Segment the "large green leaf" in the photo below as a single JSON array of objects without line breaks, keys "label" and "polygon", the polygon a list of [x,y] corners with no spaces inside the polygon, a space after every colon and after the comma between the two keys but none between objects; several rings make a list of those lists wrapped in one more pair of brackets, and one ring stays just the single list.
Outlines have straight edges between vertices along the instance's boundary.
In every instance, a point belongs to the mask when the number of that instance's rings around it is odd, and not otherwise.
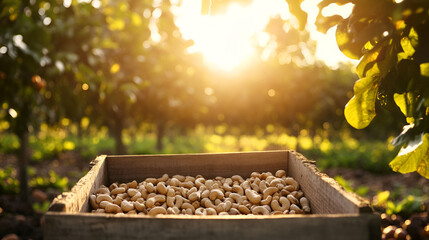
[{"label": "large green leaf", "polygon": [[421,175],[429,179],[429,133],[425,133],[418,136],[414,141],[410,142],[407,146],[402,148],[398,154],[389,164],[389,165],[394,171],[402,173],[407,173],[417,171]]},{"label": "large green leaf", "polygon": [[349,31],[348,27],[349,23],[349,19],[344,19],[338,23],[336,33],[336,38],[337,44],[342,53],[348,57],[354,59],[359,59],[363,55],[362,50],[365,44],[365,41],[364,43],[360,42],[355,42],[353,38],[353,34]]},{"label": "large green leaf", "polygon": [[375,116],[376,115],[375,108],[375,104],[378,87],[379,79],[377,76],[371,76],[360,79],[356,82],[354,86],[354,96],[347,104],[344,111],[345,117],[348,123],[355,128],[360,129],[367,127]]},{"label": "large green leaf", "polygon": [[415,51],[414,47],[412,46],[411,41],[409,38],[405,37],[403,38],[402,38],[400,42],[405,54],[410,57],[414,55]]},{"label": "large green leaf", "polygon": [[420,72],[421,76],[428,77],[429,77],[429,63],[421,63],[420,66]]},{"label": "large green leaf", "polygon": [[408,92],[408,93],[399,94],[395,93],[393,97],[396,104],[407,119],[407,122],[410,123],[414,122],[413,115],[413,114],[415,107],[414,108],[415,102],[415,98],[413,93],[412,92]]}]

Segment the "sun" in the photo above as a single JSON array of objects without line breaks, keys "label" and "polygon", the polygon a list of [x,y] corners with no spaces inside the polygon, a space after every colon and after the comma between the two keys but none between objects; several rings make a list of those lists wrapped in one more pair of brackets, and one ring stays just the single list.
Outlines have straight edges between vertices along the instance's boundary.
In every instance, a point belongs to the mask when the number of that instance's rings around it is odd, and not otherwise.
[{"label": "sun", "polygon": [[[254,0],[251,4],[244,6],[232,4],[224,15],[208,16],[201,15],[201,0],[187,0],[182,2],[180,6],[175,9],[176,22],[184,38],[193,40],[194,44],[188,51],[202,53],[205,61],[209,66],[225,71],[231,71],[250,58],[255,57],[256,53],[254,43],[256,38],[260,42],[260,46],[264,48],[264,43],[263,39],[267,37],[264,29],[271,17],[278,15],[284,20],[290,19],[290,15],[287,3],[283,0]],[[316,58],[324,61],[327,65],[335,67],[340,62],[349,61],[339,50],[335,43],[334,31],[332,28],[327,36],[316,31],[315,26],[310,26],[309,31],[312,38],[317,41],[317,45]],[[303,6],[309,14],[310,25],[312,20],[317,14],[317,0],[305,0]]]},{"label": "sun", "polygon": [[252,57],[254,49],[249,42],[249,38],[253,32],[251,28],[244,28],[242,27],[246,20],[244,17],[236,16],[230,14],[222,16],[203,16],[197,24],[195,24],[198,30],[192,39],[194,40],[195,44],[191,50],[192,51],[198,51],[202,53],[206,61],[211,64],[215,64],[219,68],[225,70],[232,70],[247,58]]},{"label": "sun", "polygon": [[[262,1],[255,1],[251,4],[246,6],[236,5],[232,4],[224,15],[210,16],[203,16],[200,14],[201,8],[201,0],[189,0],[183,1],[175,16],[177,16],[176,23],[180,29],[184,38],[193,40],[194,44],[190,49],[191,52],[199,52],[203,54],[205,60],[210,66],[214,66],[222,70],[231,71],[249,58],[255,56],[255,50],[251,38],[262,34],[263,30],[272,14],[273,4],[267,4]],[[287,6],[281,1],[272,1],[277,3],[277,8],[283,9],[283,16],[286,20],[288,16],[288,11]]]}]

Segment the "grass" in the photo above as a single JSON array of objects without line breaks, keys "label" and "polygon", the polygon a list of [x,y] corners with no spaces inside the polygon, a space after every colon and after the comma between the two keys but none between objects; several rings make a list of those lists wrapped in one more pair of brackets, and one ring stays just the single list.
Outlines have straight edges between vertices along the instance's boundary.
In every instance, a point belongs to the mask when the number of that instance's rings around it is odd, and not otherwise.
[{"label": "grass", "polygon": [[[304,130],[297,136],[289,135],[281,131],[256,131],[256,135],[248,135],[228,134],[223,127],[207,128],[200,126],[185,135],[171,134],[163,138],[164,148],[161,152],[156,149],[156,135],[151,132],[137,131],[124,131],[123,140],[127,147],[129,154],[181,153],[215,152],[253,151],[280,149],[296,149],[308,158],[316,160],[319,169],[334,168],[358,168],[377,173],[384,173],[391,172],[388,164],[398,152],[386,142],[371,140],[357,140],[345,132],[334,139],[324,137],[320,134],[312,137]],[[88,127],[83,135],[78,137],[76,126],[71,125],[52,128],[46,125],[42,125],[39,131],[30,137],[30,143],[32,150],[32,162],[38,162],[58,156],[59,153],[67,151],[77,151],[82,158],[91,159],[95,156],[102,153],[112,154],[114,147],[114,139],[109,136],[107,128],[100,128]],[[15,135],[3,131],[0,135],[0,154],[17,153],[20,143]]]}]

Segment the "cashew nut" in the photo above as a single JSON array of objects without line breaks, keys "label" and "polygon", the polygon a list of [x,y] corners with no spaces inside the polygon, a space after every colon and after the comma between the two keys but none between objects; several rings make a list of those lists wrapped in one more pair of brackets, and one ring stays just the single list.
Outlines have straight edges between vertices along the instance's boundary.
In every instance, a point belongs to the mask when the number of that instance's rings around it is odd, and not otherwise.
[{"label": "cashew nut", "polygon": [[261,173],[257,172],[252,172],[250,176],[256,178],[258,178],[259,179],[261,175]]},{"label": "cashew nut", "polygon": [[252,214],[257,215],[269,215],[270,213],[268,209],[263,206],[255,206],[252,210]]},{"label": "cashew nut", "polygon": [[113,200],[111,196],[107,194],[98,194],[96,198],[96,203],[99,203],[103,201],[113,202]]},{"label": "cashew nut", "polygon": [[122,201],[121,206],[122,211],[124,212],[128,212],[132,210],[134,210],[134,204],[130,202],[127,201],[127,200],[123,200],[125,201]]},{"label": "cashew nut", "polygon": [[284,170],[277,170],[275,174],[275,176],[278,178],[282,178],[280,177],[286,176],[286,171]]},{"label": "cashew nut", "polygon": [[90,204],[93,210],[94,208],[95,210],[99,208],[99,206],[96,201],[96,195],[91,194],[90,197]]},{"label": "cashew nut", "polygon": [[187,203],[183,203],[182,205],[182,209],[191,209],[193,214],[195,211],[195,207],[191,204]]},{"label": "cashew nut", "polygon": [[156,203],[162,203],[166,201],[166,199],[165,195],[155,195],[155,196],[150,198],[146,201],[146,205],[149,209],[150,208],[154,207]]},{"label": "cashew nut", "polygon": [[197,178],[195,181],[195,185],[199,190],[200,188],[200,187],[205,185],[205,179],[203,178]]},{"label": "cashew nut", "polygon": [[232,191],[237,193],[241,195],[244,195],[244,191],[242,187],[238,185],[233,185],[232,187]]},{"label": "cashew nut", "polygon": [[237,193],[231,193],[229,196],[229,198],[233,199],[235,202],[240,204],[243,201],[242,196]]},{"label": "cashew nut", "polygon": [[209,199],[213,201],[217,199],[223,200],[224,198],[224,193],[219,189],[213,189],[211,191],[210,190]]},{"label": "cashew nut", "polygon": [[110,194],[113,195],[115,195],[120,194],[125,192],[127,190],[123,187],[116,187],[118,188],[113,188],[115,189],[111,190]]},{"label": "cashew nut", "polygon": [[260,181],[259,185],[259,189],[262,193],[267,187],[267,182],[265,180],[261,180],[263,181]]},{"label": "cashew nut", "polygon": [[294,211],[299,214],[299,213],[303,213],[303,212],[297,205],[293,204],[290,206],[290,210],[293,211]]},{"label": "cashew nut", "polygon": [[192,202],[200,200],[201,194],[201,192],[199,191],[195,191],[197,192],[191,192],[193,193],[189,194],[188,199]]},{"label": "cashew nut", "polygon": [[150,183],[153,185],[155,185],[157,183],[157,179],[155,178],[147,178],[146,177],[145,182]]},{"label": "cashew nut", "polygon": [[128,183],[127,182],[127,187],[130,188],[137,188],[137,184],[138,185],[136,180],[133,181]]},{"label": "cashew nut", "polygon": [[180,185],[180,181],[176,178],[172,177],[174,178],[171,178],[169,182],[170,186],[173,186],[178,187]]},{"label": "cashew nut", "polygon": [[169,207],[167,208],[167,212],[168,214],[172,214],[176,215],[180,214],[180,210],[176,207],[175,206],[173,207]]},{"label": "cashew nut", "polygon": [[266,199],[268,195],[272,195],[278,191],[279,190],[275,187],[270,187],[266,188],[263,192],[263,198]]},{"label": "cashew nut", "polygon": [[160,182],[167,182],[167,181],[169,178],[168,174],[163,174],[163,176],[162,177],[157,179],[158,184]]},{"label": "cashew nut", "polygon": [[[290,201],[285,197],[280,197],[279,201],[275,200],[274,199],[271,203],[271,208],[275,211],[280,211],[282,212],[289,209],[291,205]],[[280,205],[281,203],[281,207]]]},{"label": "cashew nut", "polygon": [[181,175],[175,175],[171,178],[176,178],[177,179],[181,182],[185,181],[185,176]]},{"label": "cashew nut", "polygon": [[110,194],[110,192],[109,188],[108,188],[103,185],[98,189],[97,188],[96,194]]},{"label": "cashew nut", "polygon": [[236,181],[240,183],[240,184],[245,181],[244,180],[240,175],[235,175],[231,177],[232,181]]},{"label": "cashew nut", "polygon": [[155,192],[155,188],[153,184],[154,183],[148,182],[145,187],[146,187],[146,190],[150,193],[151,193]]},{"label": "cashew nut", "polygon": [[139,192],[137,189],[133,188],[128,188],[127,193],[130,197],[132,197]]},{"label": "cashew nut", "polygon": [[270,172],[265,172],[261,174],[260,179],[265,180],[268,176],[272,176],[272,173]]},{"label": "cashew nut", "polygon": [[105,201],[102,202],[107,202],[107,203],[104,208],[104,209],[106,213],[121,213],[122,211],[121,209],[118,205]]},{"label": "cashew nut", "polygon": [[255,204],[253,205],[257,205],[259,204],[261,200],[261,196],[255,191],[250,189],[246,189],[245,192],[246,197],[249,199],[250,203]]},{"label": "cashew nut", "polygon": [[112,203],[116,204],[116,205],[120,206],[123,200],[124,200],[121,196],[117,196],[113,201]]},{"label": "cashew nut", "polygon": [[249,214],[251,213],[249,209],[250,208],[248,208],[244,205],[239,205],[237,209],[242,213],[245,214]]},{"label": "cashew nut", "polygon": [[302,207],[302,210],[306,213],[310,213],[311,211],[308,200],[306,199],[308,198],[302,197],[300,199],[300,203]]},{"label": "cashew nut", "polygon": [[205,209],[201,207],[199,209],[198,207],[195,211],[195,215],[207,215],[207,213],[206,209]]},{"label": "cashew nut", "polygon": [[161,207],[153,207],[148,213],[149,215],[154,216],[160,214],[167,214],[167,210],[165,208]]},{"label": "cashew nut", "polygon": [[180,209],[183,203],[183,197],[180,195],[176,195],[175,198],[175,207],[179,208]]},{"label": "cashew nut", "polygon": [[207,208],[211,208],[215,209],[216,207],[212,202],[210,199],[206,198],[205,198],[201,200],[201,205]]},{"label": "cashew nut", "polygon": [[212,190],[213,188],[214,181],[210,179],[205,181],[205,185],[208,190]]},{"label": "cashew nut", "polygon": [[268,195],[267,197],[261,200],[260,204],[263,205],[269,205],[271,202],[273,198],[272,195]]},{"label": "cashew nut", "polygon": [[217,213],[215,209],[210,207],[208,208],[206,208],[207,215],[217,215]]},{"label": "cashew nut", "polygon": [[165,186],[165,182],[161,181],[162,182],[158,182],[158,184],[156,186],[156,192],[160,194],[164,194],[164,196],[167,192],[167,187]]},{"label": "cashew nut", "polygon": [[143,203],[137,202],[133,202],[134,207],[137,211],[142,212],[145,210],[145,205]]},{"label": "cashew nut", "polygon": [[299,201],[292,195],[290,193],[288,196],[287,194],[287,199],[293,204],[298,204]]},{"label": "cashew nut", "polygon": [[300,190],[299,189],[299,185],[297,181],[290,177],[288,177],[285,179],[285,183],[288,185],[292,185],[294,188],[293,192],[294,191]]}]

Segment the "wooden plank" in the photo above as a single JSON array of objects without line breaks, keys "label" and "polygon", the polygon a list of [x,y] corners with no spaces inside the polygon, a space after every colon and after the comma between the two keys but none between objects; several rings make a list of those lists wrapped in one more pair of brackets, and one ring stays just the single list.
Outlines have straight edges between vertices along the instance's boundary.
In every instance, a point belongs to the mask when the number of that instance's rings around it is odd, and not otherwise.
[{"label": "wooden plank", "polygon": [[119,216],[86,213],[80,214],[71,214],[48,212],[45,217],[44,239],[49,240],[53,239],[57,240],[116,239],[221,239],[251,239],[285,239],[290,238],[296,240],[312,239],[355,240],[380,239],[380,230],[376,229],[379,219],[375,214],[355,214],[343,215],[339,214],[325,215],[288,216],[284,217],[268,216],[269,217],[259,216],[248,217],[232,216],[224,217],[220,216],[204,217],[193,216],[171,217],[165,216],[153,217],[133,215]]},{"label": "wooden plank", "polygon": [[200,174],[207,178],[213,178],[217,176],[228,177],[238,174],[244,177],[249,177],[252,171],[264,172],[269,171],[274,172],[279,169],[283,169],[287,171],[287,163],[288,151],[263,151],[261,152],[221,153],[195,154],[154,155],[122,156],[109,156],[106,158],[108,170],[108,179],[110,183],[117,181],[120,182],[128,182],[133,180],[142,181],[148,177],[159,177],[165,173],[171,175],[178,174],[194,176]]},{"label": "wooden plank", "polygon": [[314,163],[308,160],[300,154],[291,150],[289,154],[288,175],[293,177],[299,182],[301,187],[309,201],[311,205],[312,213],[321,214],[329,214],[350,213],[371,212],[368,201],[353,193],[350,193],[346,191],[334,180],[325,174],[320,172],[316,167]]},{"label": "wooden plank", "polygon": [[102,184],[106,184],[106,180],[107,171],[105,161],[106,155],[101,155],[94,160],[91,164],[92,166],[89,172],[77,182],[70,192],[63,193],[55,198],[49,207],[49,211],[64,212],[88,212],[90,208],[88,203],[89,199],[89,194],[96,191]]}]

